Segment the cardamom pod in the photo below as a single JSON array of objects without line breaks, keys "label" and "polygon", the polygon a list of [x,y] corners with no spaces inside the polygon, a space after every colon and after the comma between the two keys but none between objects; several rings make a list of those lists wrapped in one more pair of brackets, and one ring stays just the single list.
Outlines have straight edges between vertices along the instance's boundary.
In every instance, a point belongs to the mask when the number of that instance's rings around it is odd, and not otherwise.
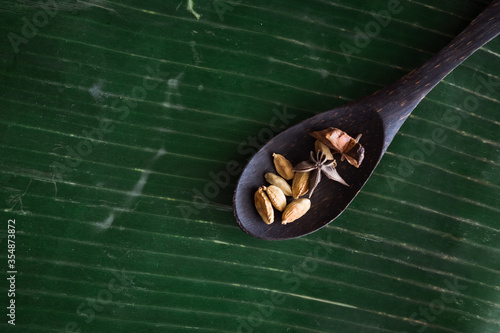
[{"label": "cardamom pod", "polygon": [[263,190],[267,193],[268,197],[272,204],[278,211],[282,212],[285,208],[287,204],[285,195],[282,190],[278,187],[274,185],[270,185],[269,187],[263,187]]},{"label": "cardamom pod", "polygon": [[284,211],[282,215],[282,224],[285,225],[298,219],[304,215],[311,207],[311,201],[306,198],[301,198],[295,200],[288,204]]},{"label": "cardamom pod", "polygon": [[294,176],[294,172],[292,170],[293,167],[290,161],[287,160],[284,156],[279,154],[273,153],[274,160],[274,163],[276,170],[280,176],[287,180],[291,180]]},{"label": "cardamom pod", "polygon": [[315,144],[315,152],[322,151],[325,156],[327,160],[334,160],[333,156],[329,147],[328,147],[320,141],[316,139]]},{"label": "cardamom pod", "polygon": [[274,222],[274,211],[270,200],[267,195],[264,191],[263,187],[259,187],[254,196],[255,206],[259,214],[263,220],[266,224],[270,224]]},{"label": "cardamom pod", "polygon": [[265,176],[266,181],[273,185],[274,185],[281,189],[286,196],[292,196],[292,190],[290,186],[285,179],[273,173],[266,173]]},{"label": "cardamom pod", "polygon": [[308,172],[296,172],[294,178],[293,177],[292,190],[292,195],[294,199],[297,199],[307,193],[309,189],[309,177],[310,173]]}]

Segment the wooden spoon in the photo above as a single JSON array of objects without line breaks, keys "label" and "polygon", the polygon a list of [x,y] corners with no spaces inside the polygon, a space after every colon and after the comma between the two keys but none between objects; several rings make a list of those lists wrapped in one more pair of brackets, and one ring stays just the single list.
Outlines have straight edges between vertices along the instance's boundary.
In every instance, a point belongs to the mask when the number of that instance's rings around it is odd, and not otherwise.
[{"label": "wooden spoon", "polygon": [[[323,227],[340,215],[359,192],[372,173],[399,129],[411,112],[433,87],[474,52],[500,33],[500,0],[494,0],[474,21],[447,46],[422,66],[390,85],[365,98],[317,115],[302,122],[282,132],[271,140],[254,155],[243,171],[236,188],[234,198],[234,213],[240,227],[251,236],[267,240],[279,240],[299,237],[315,231]],[[354,137],[362,133],[360,142],[365,148],[365,158],[359,169],[342,162],[337,168],[340,174],[351,186],[347,187],[330,180],[322,180],[311,198],[312,206],[305,216],[292,223],[281,225],[281,213],[275,210],[275,222],[269,225],[265,224],[258,214],[254,205],[254,193],[261,186],[266,184],[263,174],[275,171],[271,154],[276,152],[284,155],[295,164],[308,158],[310,151],[314,149],[314,139],[308,133],[312,131],[321,130],[331,126],[339,128]]]}]

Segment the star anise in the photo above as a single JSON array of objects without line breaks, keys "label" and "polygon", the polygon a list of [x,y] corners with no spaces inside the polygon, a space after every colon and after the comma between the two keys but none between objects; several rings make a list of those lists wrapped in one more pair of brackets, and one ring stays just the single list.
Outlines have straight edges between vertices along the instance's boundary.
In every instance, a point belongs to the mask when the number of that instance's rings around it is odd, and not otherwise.
[{"label": "star anise", "polygon": [[312,150],[310,153],[310,159],[299,163],[293,169],[293,171],[298,172],[310,172],[309,181],[309,192],[308,196],[311,197],[315,189],[319,183],[321,179],[321,172],[327,177],[344,185],[349,186],[340,176],[335,168],[337,164],[335,160],[328,160],[322,151],[318,150],[315,154]]}]

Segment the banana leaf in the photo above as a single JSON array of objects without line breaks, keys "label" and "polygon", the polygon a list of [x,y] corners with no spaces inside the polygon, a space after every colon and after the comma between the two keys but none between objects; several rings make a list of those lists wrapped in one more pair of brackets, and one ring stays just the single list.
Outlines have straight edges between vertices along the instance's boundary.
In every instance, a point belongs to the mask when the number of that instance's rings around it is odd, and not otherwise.
[{"label": "banana leaf", "polygon": [[463,29],[490,3],[485,0],[393,0],[381,1],[315,0],[304,1],[182,0],[174,1],[100,0],[0,1],[0,171],[2,299],[1,332],[416,332],[500,332],[500,61],[500,39],[485,45],[441,82],[410,115],[360,195],[337,220],[317,232],[294,240],[271,242],[252,238],[239,229],[232,212],[232,197],[240,172],[254,152],[279,132],[309,117],[374,92],[424,63]]}]

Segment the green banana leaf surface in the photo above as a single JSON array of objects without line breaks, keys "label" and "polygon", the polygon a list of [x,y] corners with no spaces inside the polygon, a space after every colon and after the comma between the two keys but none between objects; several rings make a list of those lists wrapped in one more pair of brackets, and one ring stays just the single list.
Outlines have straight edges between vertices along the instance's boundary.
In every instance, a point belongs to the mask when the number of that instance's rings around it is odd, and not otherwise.
[{"label": "green banana leaf surface", "polygon": [[204,0],[151,1],[79,0],[4,1],[0,1],[0,282],[0,332],[312,332],[408,332],[500,333],[500,38],[490,41],[444,79],[410,115],[364,188],[340,217],[315,233],[292,240],[271,242],[250,237],[237,226],[231,202],[240,172],[257,149],[281,131],[309,117],[373,93],[424,63],[457,35],[490,3],[485,0],[385,0],[381,1],[317,0]]}]

